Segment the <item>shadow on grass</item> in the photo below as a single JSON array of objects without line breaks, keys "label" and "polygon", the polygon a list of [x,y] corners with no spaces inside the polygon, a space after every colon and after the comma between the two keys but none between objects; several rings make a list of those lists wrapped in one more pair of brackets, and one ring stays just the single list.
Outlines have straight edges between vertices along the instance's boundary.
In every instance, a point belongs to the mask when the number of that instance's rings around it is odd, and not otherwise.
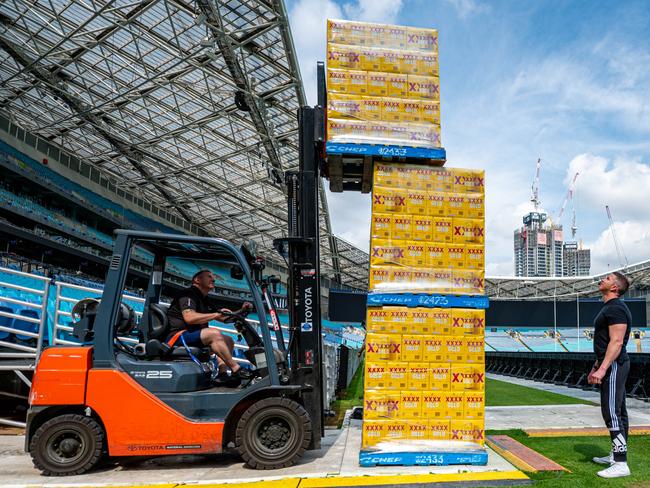
[{"label": "shadow on grass", "polygon": [[584,457],[578,461],[591,463],[593,457],[598,456],[605,456],[609,453],[603,453],[602,446],[595,444],[581,443],[583,444],[576,444],[574,447],[575,452],[580,454]]}]

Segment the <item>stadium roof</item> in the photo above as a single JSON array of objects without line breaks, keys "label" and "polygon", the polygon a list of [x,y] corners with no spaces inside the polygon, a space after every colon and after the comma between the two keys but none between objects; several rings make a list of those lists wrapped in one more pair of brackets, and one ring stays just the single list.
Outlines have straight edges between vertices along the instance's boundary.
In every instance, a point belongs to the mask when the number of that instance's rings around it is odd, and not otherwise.
[{"label": "stadium roof", "polygon": [[599,297],[598,286],[599,281],[608,274],[615,271],[621,271],[632,281],[628,296],[644,296],[650,293],[650,260],[648,260],[619,269],[609,271],[596,275],[584,277],[533,278],[527,277],[485,277],[486,293],[491,299],[506,300],[511,299],[523,300],[527,299],[532,300],[569,300],[578,297]]},{"label": "stadium roof", "polygon": [[[209,234],[238,241],[255,240],[267,256],[273,256],[272,239],[286,235],[287,213],[283,171],[298,168],[298,143],[297,108],[306,103],[285,7],[281,0],[159,0],[15,1],[0,2],[0,109],[19,125],[91,164],[112,182],[183,218]],[[367,254],[332,235],[325,194],[321,187],[322,274],[331,278],[340,274],[343,283],[365,289],[367,281]]]}]

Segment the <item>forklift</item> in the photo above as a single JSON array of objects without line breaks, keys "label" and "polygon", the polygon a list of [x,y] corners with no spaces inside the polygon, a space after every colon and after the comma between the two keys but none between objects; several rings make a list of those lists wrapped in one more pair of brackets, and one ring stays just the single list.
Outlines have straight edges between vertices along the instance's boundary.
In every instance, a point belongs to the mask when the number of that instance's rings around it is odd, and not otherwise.
[{"label": "forklift", "polygon": [[[57,476],[81,474],[92,469],[107,457],[194,454],[237,452],[251,469],[275,469],[292,465],[308,450],[319,449],[323,435],[323,398],[318,191],[323,139],[323,106],[299,108],[298,115],[300,143],[299,170],[284,174],[288,192],[289,237],[274,240],[274,247],[286,260],[288,268],[288,303],[289,321],[287,346],[268,291],[269,281],[262,278],[263,263],[246,249],[223,239],[118,229],[101,299],[98,303],[84,301],[75,310],[81,318],[73,327],[80,346],[57,345],[44,349],[37,365],[29,397],[25,445],[35,465],[44,475]],[[248,347],[244,355],[252,367],[253,379],[233,388],[216,385],[211,378],[209,349],[186,347],[178,341],[170,348],[165,342],[169,330],[165,305],[160,298],[169,257],[208,262],[231,263],[231,278],[244,280],[250,290],[252,304],[259,317],[259,327],[254,326],[241,314],[226,315]],[[122,298],[131,258],[137,249],[145,249],[154,256],[141,319],[137,324],[134,313]],[[137,337],[137,345],[129,345],[123,337]],[[267,310],[273,323],[266,322]]]}]

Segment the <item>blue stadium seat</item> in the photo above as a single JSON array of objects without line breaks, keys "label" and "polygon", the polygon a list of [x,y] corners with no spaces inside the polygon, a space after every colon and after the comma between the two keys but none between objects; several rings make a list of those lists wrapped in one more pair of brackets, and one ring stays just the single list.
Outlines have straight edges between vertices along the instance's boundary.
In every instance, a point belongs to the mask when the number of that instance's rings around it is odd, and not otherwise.
[{"label": "blue stadium seat", "polygon": [[[0,326],[8,327],[12,327],[14,319],[9,317],[0,316]],[[14,310],[12,308],[5,306],[0,306],[0,311],[8,313],[14,313]],[[5,331],[0,331],[0,340],[4,340],[10,336],[10,333]]]},{"label": "blue stadium seat", "polygon": [[[30,322],[25,320],[15,319],[13,326],[14,328],[20,330],[33,333],[38,333],[39,324]],[[23,309],[19,311],[19,315],[30,318],[39,319],[40,315],[36,310],[30,309]],[[18,334],[16,334],[16,338],[22,341],[35,340],[35,339],[29,336]]]}]

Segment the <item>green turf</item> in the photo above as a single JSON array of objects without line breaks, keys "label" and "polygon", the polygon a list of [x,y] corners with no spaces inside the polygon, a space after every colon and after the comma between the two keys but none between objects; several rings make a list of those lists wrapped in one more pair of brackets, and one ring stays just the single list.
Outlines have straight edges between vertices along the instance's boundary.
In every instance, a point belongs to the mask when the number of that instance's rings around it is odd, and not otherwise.
[{"label": "green turf", "polygon": [[539,437],[528,437],[522,430],[511,430],[509,431],[488,431],[488,435],[497,434],[505,434],[558,463],[570,471],[570,473],[561,473],[550,472],[540,473],[526,473],[535,482],[533,486],[537,488],[570,488],[625,487],[635,488],[650,487],[650,465],[647,461],[647,454],[650,450],[650,436],[630,436],[629,443],[628,463],[632,472],[631,476],[624,478],[604,480],[595,474],[604,467],[591,462],[592,457],[607,455],[611,447],[609,436],[543,438]]},{"label": "green turf", "polygon": [[332,401],[331,408],[337,415],[327,424],[341,426],[345,412],[349,409],[355,406],[359,406],[363,405],[363,376],[364,368],[362,362],[355,373],[346,391],[338,395],[339,399]]},{"label": "green turf", "polygon": [[486,382],[486,406],[508,406],[541,405],[578,404],[596,405],[591,402],[563,395],[492,379],[488,378]]}]

